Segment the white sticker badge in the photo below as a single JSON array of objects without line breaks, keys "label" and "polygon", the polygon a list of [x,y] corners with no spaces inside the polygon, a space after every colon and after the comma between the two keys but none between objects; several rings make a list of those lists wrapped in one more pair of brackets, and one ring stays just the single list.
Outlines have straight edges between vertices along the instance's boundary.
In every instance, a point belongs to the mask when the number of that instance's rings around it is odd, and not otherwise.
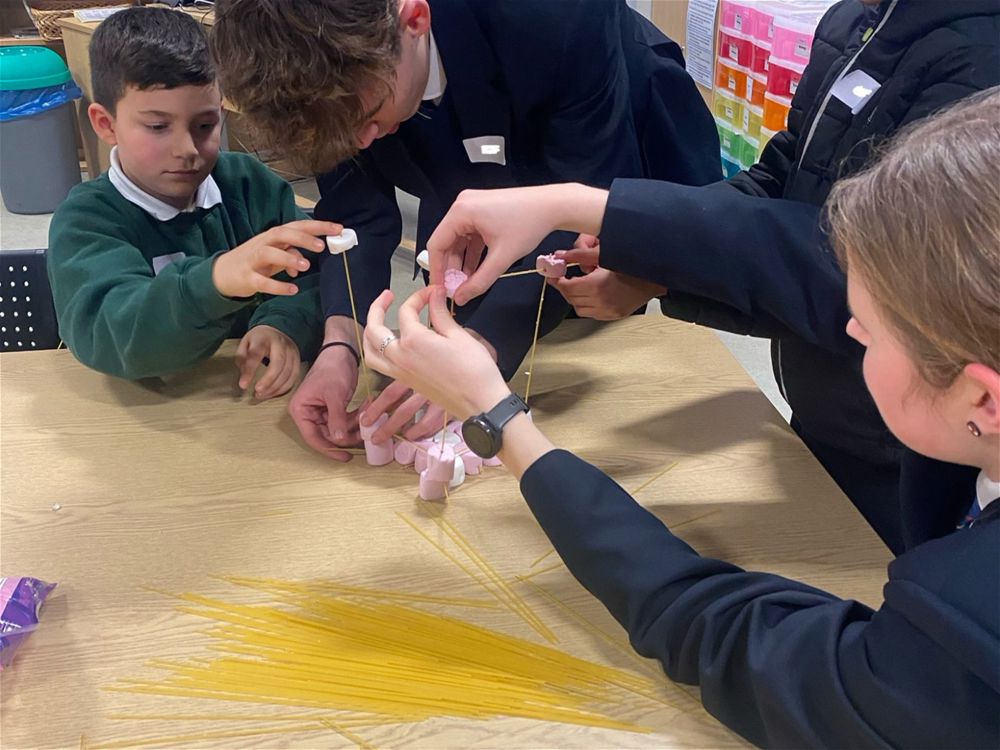
[{"label": "white sticker badge", "polygon": [[832,89],[831,95],[851,108],[851,113],[855,115],[861,111],[874,93],[880,88],[880,84],[868,74],[860,70],[854,70],[836,83]]},{"label": "white sticker badge", "polygon": [[474,163],[495,163],[506,166],[505,140],[503,136],[496,135],[464,139],[463,143],[470,161]]}]

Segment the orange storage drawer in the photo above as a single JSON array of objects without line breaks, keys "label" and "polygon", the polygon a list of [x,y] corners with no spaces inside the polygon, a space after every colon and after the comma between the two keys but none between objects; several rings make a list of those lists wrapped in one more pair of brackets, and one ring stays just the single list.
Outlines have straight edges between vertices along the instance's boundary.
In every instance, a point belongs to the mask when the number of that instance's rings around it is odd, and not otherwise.
[{"label": "orange storage drawer", "polygon": [[773,131],[780,131],[786,129],[788,114],[790,110],[791,102],[790,98],[776,96],[770,93],[766,93],[763,114],[763,127]]},{"label": "orange storage drawer", "polygon": [[763,107],[764,103],[764,96],[767,86],[767,77],[755,74],[748,74],[746,84],[746,99],[752,106]]},{"label": "orange storage drawer", "polygon": [[748,70],[735,65],[729,64],[726,60],[720,59],[717,67],[716,80],[716,84],[717,88],[729,91],[733,95],[741,98],[745,97],[748,90],[748,85],[747,83],[749,76]]}]

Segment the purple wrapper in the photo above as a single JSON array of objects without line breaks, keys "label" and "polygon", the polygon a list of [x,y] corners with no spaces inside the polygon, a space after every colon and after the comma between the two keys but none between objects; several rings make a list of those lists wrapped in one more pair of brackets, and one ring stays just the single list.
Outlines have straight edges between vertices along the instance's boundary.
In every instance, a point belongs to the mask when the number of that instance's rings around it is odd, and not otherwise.
[{"label": "purple wrapper", "polygon": [[30,577],[0,578],[0,671],[10,665],[21,642],[37,627],[40,608],[48,595],[55,586]]}]

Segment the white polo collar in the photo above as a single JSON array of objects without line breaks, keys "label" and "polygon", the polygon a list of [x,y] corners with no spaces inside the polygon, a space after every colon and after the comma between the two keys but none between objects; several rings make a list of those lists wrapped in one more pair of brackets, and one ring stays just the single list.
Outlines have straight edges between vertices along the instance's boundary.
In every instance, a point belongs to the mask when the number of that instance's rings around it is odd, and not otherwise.
[{"label": "white polo collar", "polygon": [[428,32],[429,40],[429,68],[428,79],[422,99],[424,101],[433,101],[436,105],[443,95],[447,84],[447,79],[435,40],[432,32]]},{"label": "white polo collar", "polygon": [[147,193],[135,184],[122,170],[116,147],[111,150],[111,165],[109,171],[109,178],[113,185],[124,198],[136,205],[160,221],[169,221],[183,212],[190,212],[197,208],[209,209],[222,202],[221,193],[211,174],[200,184],[190,207],[182,211]]},{"label": "white polo collar", "polygon": [[977,495],[977,499],[980,509],[983,510],[990,504],[1000,498],[1000,482],[993,480],[982,470],[978,476],[976,485]]}]

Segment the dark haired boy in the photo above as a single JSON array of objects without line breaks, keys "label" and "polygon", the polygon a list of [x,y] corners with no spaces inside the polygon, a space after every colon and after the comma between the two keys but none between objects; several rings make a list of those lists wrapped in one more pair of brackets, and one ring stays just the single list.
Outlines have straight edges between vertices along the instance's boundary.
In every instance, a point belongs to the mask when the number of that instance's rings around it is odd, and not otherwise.
[{"label": "dark haired boy", "polygon": [[221,98],[204,31],[192,17],[168,9],[132,8],[113,15],[97,28],[89,48],[95,98],[87,113],[98,136],[113,147],[109,172],[74,189],[52,219],[47,267],[62,338],[80,362],[105,373],[131,379],[164,375],[190,366],[212,355],[225,338],[242,335],[236,358],[242,388],[246,388],[266,357],[267,370],[256,385],[255,395],[262,399],[286,393],[298,380],[300,358],[314,354],[322,322],[316,273],[292,280],[311,266],[297,248],[318,252],[325,247],[321,236],[340,232],[338,224],[307,220],[296,207],[290,186],[249,155],[220,152]]}]

